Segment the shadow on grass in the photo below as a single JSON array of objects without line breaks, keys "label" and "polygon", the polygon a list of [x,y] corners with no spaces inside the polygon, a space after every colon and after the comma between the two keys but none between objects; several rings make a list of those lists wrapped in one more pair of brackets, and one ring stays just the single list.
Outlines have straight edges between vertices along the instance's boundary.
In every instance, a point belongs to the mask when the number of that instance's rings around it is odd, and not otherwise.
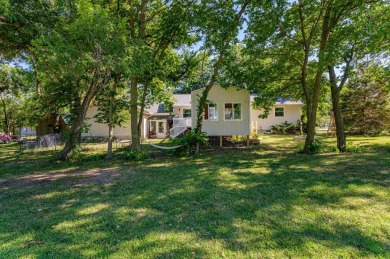
[{"label": "shadow on grass", "polygon": [[196,159],[155,160],[139,163],[119,163],[97,164],[73,163],[71,170],[63,164],[39,167],[38,172],[88,170],[96,168],[120,167],[121,178],[108,183],[92,183],[82,186],[69,184],[69,180],[75,183],[80,179],[68,179],[62,178],[27,189],[0,189],[0,206],[4,212],[0,214],[0,257],[28,256],[32,255],[54,257],[127,257],[231,257],[264,256],[272,257],[345,256],[349,257],[376,256],[389,256],[388,231],[380,221],[385,220],[388,209],[389,181],[389,158],[384,158],[382,154],[336,155],[332,154],[311,156],[294,154],[282,155],[275,153],[273,149],[255,148],[245,149],[227,149],[206,153]]}]

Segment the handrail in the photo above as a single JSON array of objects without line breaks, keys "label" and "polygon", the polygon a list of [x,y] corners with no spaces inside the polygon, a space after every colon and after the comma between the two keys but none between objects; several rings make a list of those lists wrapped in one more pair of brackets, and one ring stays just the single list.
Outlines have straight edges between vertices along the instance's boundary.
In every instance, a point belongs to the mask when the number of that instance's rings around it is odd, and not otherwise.
[{"label": "handrail", "polygon": [[192,122],[190,117],[188,118],[173,118],[173,125],[176,126],[187,127],[191,127]]},{"label": "handrail", "polygon": [[187,127],[183,126],[174,126],[174,127],[170,129],[170,136],[171,138],[175,138],[187,130]]}]

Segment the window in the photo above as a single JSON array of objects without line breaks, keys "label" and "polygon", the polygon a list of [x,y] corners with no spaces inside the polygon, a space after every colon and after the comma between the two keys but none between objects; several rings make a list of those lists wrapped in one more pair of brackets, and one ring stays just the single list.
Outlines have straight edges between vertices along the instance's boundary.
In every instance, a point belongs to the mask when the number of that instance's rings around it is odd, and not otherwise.
[{"label": "window", "polygon": [[183,118],[190,118],[191,116],[191,109],[183,109]]},{"label": "window", "polygon": [[165,131],[165,129],[164,122],[158,122],[158,133],[164,133]]},{"label": "window", "polygon": [[284,117],[284,108],[282,107],[279,107],[275,108],[275,117]]},{"label": "window", "polygon": [[241,103],[225,103],[225,120],[241,120]]},{"label": "window", "polygon": [[217,104],[206,104],[204,107],[204,119],[207,120],[217,120]]}]

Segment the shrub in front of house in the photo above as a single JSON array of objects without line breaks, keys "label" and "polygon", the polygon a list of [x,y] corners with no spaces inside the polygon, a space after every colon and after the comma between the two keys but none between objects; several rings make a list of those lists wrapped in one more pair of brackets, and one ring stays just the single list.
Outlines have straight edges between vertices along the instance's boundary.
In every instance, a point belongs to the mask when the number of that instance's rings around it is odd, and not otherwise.
[{"label": "shrub in front of house", "polygon": [[272,132],[275,134],[297,134],[300,132],[300,128],[299,125],[293,124],[286,121],[282,123],[277,125],[271,126]]}]

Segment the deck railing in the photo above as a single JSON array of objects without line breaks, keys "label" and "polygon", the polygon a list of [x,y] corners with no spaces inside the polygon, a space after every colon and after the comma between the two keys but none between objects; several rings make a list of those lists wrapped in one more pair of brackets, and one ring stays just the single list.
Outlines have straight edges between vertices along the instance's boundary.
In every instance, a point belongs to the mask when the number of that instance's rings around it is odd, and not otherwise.
[{"label": "deck railing", "polygon": [[173,118],[173,127],[177,126],[180,127],[191,127],[192,124],[191,117],[187,117],[189,118]]},{"label": "deck railing", "polygon": [[191,118],[174,118],[173,121],[173,126],[170,130],[170,136],[171,138],[175,138],[186,131],[187,129],[191,127],[192,123],[191,122]]}]

